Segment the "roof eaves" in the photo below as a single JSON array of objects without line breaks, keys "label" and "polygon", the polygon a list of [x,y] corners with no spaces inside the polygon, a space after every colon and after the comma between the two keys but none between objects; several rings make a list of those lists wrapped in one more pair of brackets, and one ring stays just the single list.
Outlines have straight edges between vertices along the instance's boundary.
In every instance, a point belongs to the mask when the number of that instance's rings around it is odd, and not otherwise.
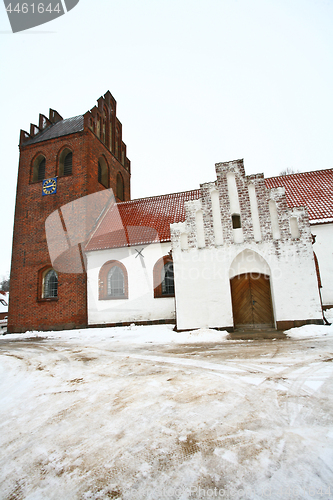
[{"label": "roof eaves", "polygon": [[199,196],[200,194],[200,189],[194,189],[192,190],[184,191],[159,195],[152,196],[140,198],[135,199],[122,202],[119,202],[118,205],[124,205],[147,200],[152,200],[157,199],[155,200],[166,199],[178,195],[185,195],[189,193],[193,193],[193,194],[197,192]]},{"label": "roof eaves", "polygon": [[324,224],[331,223],[333,222],[333,218],[331,217],[326,218],[316,219],[310,220],[310,225],[320,224]]},{"label": "roof eaves", "polygon": [[294,178],[298,176],[302,176],[310,174],[318,175],[320,173],[328,173],[329,171],[333,171],[333,168],[328,168],[326,169],[316,170],[304,172],[297,172],[290,174],[281,175],[270,177],[265,178],[265,182],[267,179],[267,181],[271,180],[280,179],[287,178],[285,179]]}]

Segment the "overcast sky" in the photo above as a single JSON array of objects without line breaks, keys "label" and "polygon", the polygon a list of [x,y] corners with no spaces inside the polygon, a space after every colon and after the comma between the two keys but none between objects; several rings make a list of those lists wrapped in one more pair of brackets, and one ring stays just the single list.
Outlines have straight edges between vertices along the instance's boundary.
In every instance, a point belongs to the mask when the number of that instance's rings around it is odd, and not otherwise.
[{"label": "overcast sky", "polygon": [[0,276],[9,273],[19,151],[18,146],[20,128],[29,131],[31,122],[38,123],[39,112],[47,115],[50,107],[56,110],[65,118],[82,114],[93,107],[99,97],[109,89],[117,101],[117,115],[123,125],[123,137],[132,166],[132,198],[142,197],[198,188],[201,183],[215,180],[215,163],[244,157],[246,174],[263,172],[268,178],[287,168],[304,171],[333,167],[332,139],[333,135],[333,63],[333,0],[80,0],[79,4],[65,15],[45,25],[12,35],[4,4],[0,3],[1,118],[0,122],[1,174],[0,194],[1,214]]}]

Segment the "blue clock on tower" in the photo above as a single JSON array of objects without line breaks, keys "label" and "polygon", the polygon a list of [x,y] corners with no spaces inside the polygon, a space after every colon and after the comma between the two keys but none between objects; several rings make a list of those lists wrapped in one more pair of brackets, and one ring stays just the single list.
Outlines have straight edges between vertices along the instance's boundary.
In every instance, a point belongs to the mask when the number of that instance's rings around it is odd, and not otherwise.
[{"label": "blue clock on tower", "polygon": [[42,194],[43,196],[47,195],[54,194],[57,192],[57,178],[48,178],[50,179],[46,179],[43,181]]}]

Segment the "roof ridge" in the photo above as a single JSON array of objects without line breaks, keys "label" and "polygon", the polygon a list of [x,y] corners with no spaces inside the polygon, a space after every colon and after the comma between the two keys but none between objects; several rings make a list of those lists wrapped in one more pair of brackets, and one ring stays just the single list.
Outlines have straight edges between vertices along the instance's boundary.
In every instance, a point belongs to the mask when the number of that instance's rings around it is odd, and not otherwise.
[{"label": "roof ridge", "polygon": [[190,190],[177,192],[173,193],[164,194],[160,195],[151,196],[140,198],[135,198],[135,199],[122,202],[118,202],[117,205],[122,205],[129,204],[134,202],[152,199],[159,199],[164,198],[175,195],[179,195],[187,193],[191,193],[196,191],[200,191],[200,187],[196,189]]},{"label": "roof ridge", "polygon": [[34,138],[40,135],[49,130],[53,127],[57,125],[66,121],[67,121],[78,118],[83,118],[84,115],[80,114],[82,115],[73,116],[75,117],[64,118],[58,122],[52,123],[45,128],[40,131],[39,133],[34,136]]},{"label": "roof ridge", "polygon": [[[80,115],[72,116],[74,117],[65,118],[62,120],[60,121],[66,121],[68,120],[77,118],[85,116],[82,114],[78,114]],[[52,125],[56,125],[57,123],[61,123],[60,122],[56,122],[56,123]]]},{"label": "roof ridge", "polygon": [[333,172],[333,167],[329,168],[304,172],[297,172],[289,174],[280,175],[269,177],[265,177],[265,180],[275,179],[282,178],[289,178],[295,176],[310,174],[315,173],[327,172],[332,170]]},{"label": "roof ridge", "polygon": [[84,128],[84,116],[83,114],[72,117],[63,119],[55,123],[52,123],[42,130],[39,131],[35,136],[31,137],[26,141],[25,140],[24,145],[28,145],[37,143],[56,138],[65,136],[74,133],[81,132]]}]

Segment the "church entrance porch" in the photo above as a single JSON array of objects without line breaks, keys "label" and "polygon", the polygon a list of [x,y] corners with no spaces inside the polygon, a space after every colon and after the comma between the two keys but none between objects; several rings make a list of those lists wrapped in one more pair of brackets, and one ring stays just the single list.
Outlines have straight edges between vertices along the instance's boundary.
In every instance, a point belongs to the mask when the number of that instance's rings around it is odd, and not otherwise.
[{"label": "church entrance porch", "polygon": [[246,273],[235,276],[230,280],[232,301],[234,324],[235,327],[248,328],[274,327],[274,321],[269,276],[257,273]]}]

